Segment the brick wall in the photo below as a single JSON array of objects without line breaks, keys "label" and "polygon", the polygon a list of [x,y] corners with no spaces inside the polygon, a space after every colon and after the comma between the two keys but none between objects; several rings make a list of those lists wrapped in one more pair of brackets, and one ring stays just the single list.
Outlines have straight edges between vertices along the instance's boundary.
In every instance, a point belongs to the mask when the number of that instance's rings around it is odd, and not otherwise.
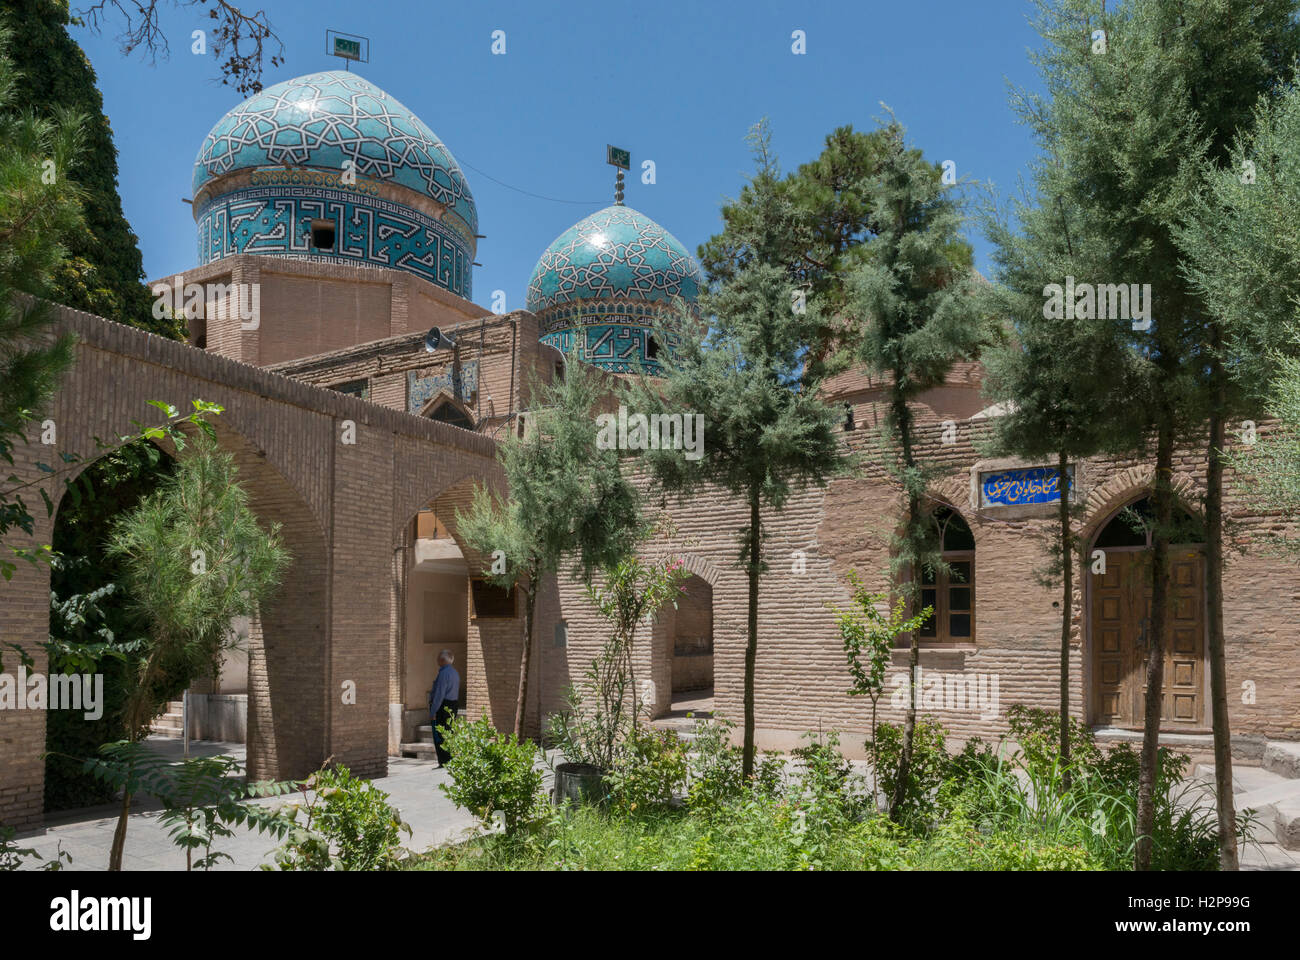
[{"label": "brick wall", "polygon": [[[62,453],[93,460],[96,437],[113,437],[133,431],[132,420],[155,423],[159,414],[147,402],[158,399],[188,410],[193,398],[217,402],[226,409],[216,420],[221,444],[235,455],[253,509],[265,524],[278,524],[293,559],[279,590],[251,626],[249,646],[249,767],[253,777],[304,777],[329,756],[367,777],[385,774],[391,673],[392,560],[417,511],[448,490],[497,473],[494,444],[489,438],[315,387],[209,352],[169,341],[60,307],[60,328],[77,335],[76,364],[63,380],[50,409],[38,417],[28,444],[17,449],[16,476],[41,483],[56,502],[63,489],[63,477],[49,478],[35,464],[58,461]],[[0,821],[19,828],[38,826],[41,819],[45,718],[41,712],[0,711]],[[38,645],[48,633],[48,570],[23,564],[12,581],[0,586],[0,639],[29,648],[42,672],[46,666]],[[59,442],[52,449],[39,444],[39,424],[46,416],[56,421]],[[48,542],[52,520],[38,518],[36,542]],[[355,688],[355,703],[343,702],[344,682]],[[345,425],[355,431],[355,443],[343,443]]]}]

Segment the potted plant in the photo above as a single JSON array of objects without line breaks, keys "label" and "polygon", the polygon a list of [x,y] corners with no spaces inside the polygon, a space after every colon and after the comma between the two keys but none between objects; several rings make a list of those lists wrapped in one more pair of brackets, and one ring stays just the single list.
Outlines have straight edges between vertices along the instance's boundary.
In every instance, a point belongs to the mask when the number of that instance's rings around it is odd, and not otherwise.
[{"label": "potted plant", "polygon": [[619,760],[629,735],[634,735],[645,705],[638,702],[632,655],[636,627],[654,620],[666,602],[675,605],[687,574],[679,560],[669,559],[656,565],[631,556],[608,571],[603,587],[587,586],[588,600],[612,626],[612,633],[578,685],[569,689],[567,710],[549,717],[548,740],[565,760],[554,767],[555,783],[551,796],[557,804],[567,799],[582,803],[603,801],[607,795],[603,777]]}]

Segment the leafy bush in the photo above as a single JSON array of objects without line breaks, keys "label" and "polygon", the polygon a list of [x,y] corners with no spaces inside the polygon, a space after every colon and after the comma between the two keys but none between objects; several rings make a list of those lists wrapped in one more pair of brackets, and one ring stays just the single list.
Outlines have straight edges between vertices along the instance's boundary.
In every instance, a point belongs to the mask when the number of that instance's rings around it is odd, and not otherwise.
[{"label": "leafy bush", "polygon": [[744,789],[742,773],[742,751],[732,744],[731,737],[734,723],[718,715],[713,719],[697,718],[693,729],[692,750],[687,759],[689,780],[688,805],[693,809],[705,812],[715,811],[740,796]]},{"label": "leafy bush", "polygon": [[[1216,870],[1218,866],[1218,836],[1216,815],[1212,795],[1186,778],[1190,758],[1161,746],[1157,755],[1151,868],[1155,870]],[[1141,755],[1127,743],[1113,746],[1089,771],[1097,793],[1126,799],[1121,814],[1114,816],[1098,816],[1099,831],[1108,830],[1124,844],[1129,858],[1136,839],[1136,810]],[[1237,818],[1237,832],[1249,843],[1254,819],[1242,811]]]},{"label": "leafy bush", "polygon": [[474,814],[485,827],[492,823],[497,812],[502,814],[505,832],[509,835],[536,818],[541,800],[542,771],[537,768],[540,753],[532,741],[496,732],[485,713],[478,721],[461,720],[444,733],[446,749],[452,754],[447,766],[452,781],[439,787],[454,803]]},{"label": "leafy bush", "polygon": [[[1021,747],[1011,762],[992,759],[988,752],[967,762],[960,756],[952,762],[944,797],[961,796],[955,802],[986,829],[1014,832],[1032,830],[1066,844],[1083,844],[1092,860],[1114,870],[1131,869],[1136,838],[1136,809],[1140,764],[1140,754],[1125,742],[1103,751],[1083,724],[1070,722],[1071,758],[1068,790],[1059,749],[1059,713],[1015,705],[1008,710],[1012,736]],[[1217,830],[1211,795],[1186,779],[1189,758],[1163,747],[1158,751],[1152,869],[1210,870],[1217,869]],[[1252,824],[1249,815],[1238,815],[1238,834],[1249,841]]]},{"label": "leafy bush", "polygon": [[865,782],[853,774],[850,762],[840,753],[839,732],[831,731],[823,735],[808,733],[803,736],[810,743],[794,750],[793,755],[801,763],[796,783],[789,792],[792,799],[801,800],[816,808],[831,810],[838,816],[856,817],[866,812]]},{"label": "leafy bush", "polygon": [[[898,809],[898,821],[915,829],[926,829],[937,811],[937,792],[948,770],[949,758],[945,748],[945,730],[937,721],[923,717],[916,720],[911,769],[907,786]],[[884,723],[877,725],[875,741],[867,741],[867,748],[876,759],[875,777],[884,797],[892,797],[897,783],[903,744],[903,731],[901,726]]]},{"label": "leafy bush", "polygon": [[686,747],[676,733],[664,730],[642,729],[626,740],[620,757],[606,778],[614,807],[627,812],[645,812],[670,806],[677,794],[685,788],[688,773]]},{"label": "leafy bush", "polygon": [[294,822],[299,809],[307,814],[300,828],[291,832],[289,842],[276,853],[276,862],[284,870],[325,870],[364,871],[390,869],[405,855],[399,846],[400,831],[411,833],[410,827],[401,820],[399,812],[387,803],[387,794],[366,780],[353,778],[346,766],[321,770],[302,786],[315,790],[315,799],[289,813]]},{"label": "leafy bush", "polygon": [[972,737],[967,740],[959,753],[949,758],[944,783],[952,790],[959,791],[973,779],[983,777],[986,773],[999,767],[1002,761],[999,751],[978,737]]},{"label": "leafy bush", "polygon": [[[1011,738],[1018,743],[1025,769],[1043,771],[1060,764],[1060,714],[1056,711],[1015,704],[1008,709],[1008,721]],[[1091,730],[1076,718],[1070,718],[1069,723],[1070,767],[1072,772],[1084,770],[1095,764],[1102,756],[1094,740]]]}]

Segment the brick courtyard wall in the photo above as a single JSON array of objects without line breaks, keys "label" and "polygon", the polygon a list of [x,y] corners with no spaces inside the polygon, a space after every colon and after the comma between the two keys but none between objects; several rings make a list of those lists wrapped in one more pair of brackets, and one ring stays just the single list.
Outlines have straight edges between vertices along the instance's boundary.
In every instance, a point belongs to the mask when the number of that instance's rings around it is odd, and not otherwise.
[{"label": "brick courtyard wall", "polygon": [[[158,422],[151,400],[166,401],[185,411],[194,398],[220,403],[226,410],[216,420],[222,445],[234,454],[260,521],[279,524],[293,559],[279,590],[250,629],[249,772],[254,777],[304,777],[329,756],[367,777],[385,774],[390,683],[390,611],[393,550],[414,514],[446,490],[495,472],[495,444],[487,437],[381,407],[75,311],[58,308],[59,327],[77,336],[76,365],[63,379],[50,409],[37,417],[27,444],[16,449],[18,479],[40,482],[57,503],[64,477],[48,478],[35,463],[59,463],[60,453],[92,459],[96,437],[109,438],[133,432],[132,421]],[[41,821],[45,717],[34,711],[4,711],[0,713],[0,821],[23,829]],[[45,670],[39,644],[48,634],[49,571],[23,564],[12,581],[1,586],[0,640],[22,644]],[[40,422],[48,417],[57,423],[57,445],[40,444]],[[38,518],[37,543],[49,541],[53,520]],[[344,442],[344,430],[354,431],[355,443]]]},{"label": "brick courtyard wall", "polygon": [[[765,510],[767,574],[761,580],[756,705],[759,744],[789,750],[805,731],[835,728],[845,731],[845,748],[860,755],[869,724],[869,701],[847,696],[849,678],[830,604],[844,606],[849,598],[844,575],[855,568],[873,590],[885,589],[890,533],[901,517],[902,501],[883,469],[869,465],[857,475],[794,495],[780,514]],[[973,677],[997,678],[997,710],[951,709],[940,701],[923,702],[921,712],[940,719],[957,743],[972,735],[992,739],[1006,731],[1006,708],[1017,703],[1056,710],[1059,696],[1060,588],[1041,585],[1038,574],[1047,565],[1043,543],[1056,533],[1055,506],[1027,516],[1003,509],[975,509],[973,472],[991,467],[977,456],[971,439],[987,429],[987,421],[959,421],[956,442],[944,445],[940,417],[921,426],[920,456],[949,470],[933,487],[936,500],[960,511],[976,539],[975,642],[951,649],[922,645],[921,671]],[[1236,752],[1256,757],[1265,739],[1300,740],[1300,699],[1290,693],[1300,682],[1300,569],[1262,551],[1259,535],[1296,527],[1289,518],[1251,514],[1230,472],[1226,489],[1229,557],[1224,581],[1229,709]],[[735,533],[747,521],[747,511],[724,492],[666,500],[679,536],[653,544],[653,552],[675,552],[713,586],[715,708],[736,721],[741,720],[747,589],[745,573],[735,565]],[[1150,461],[1099,457],[1079,467],[1079,491],[1085,502],[1084,536],[1090,541],[1119,508],[1148,493],[1153,474]],[[568,622],[567,673],[577,676],[598,650],[606,632],[575,584],[562,578],[558,586],[559,614]],[[1071,712],[1087,720],[1090,668],[1084,579],[1079,577],[1072,606]],[[1204,464],[1201,450],[1179,451],[1176,484],[1185,507],[1199,509]],[[901,722],[905,703],[892,697],[907,672],[905,648],[896,652],[880,707],[881,721]],[[650,669],[670,640],[651,631],[639,640],[638,671]],[[859,429],[845,439],[858,450],[869,444],[868,432]],[[560,708],[549,696],[546,711]],[[560,651],[544,651],[554,662]]]}]

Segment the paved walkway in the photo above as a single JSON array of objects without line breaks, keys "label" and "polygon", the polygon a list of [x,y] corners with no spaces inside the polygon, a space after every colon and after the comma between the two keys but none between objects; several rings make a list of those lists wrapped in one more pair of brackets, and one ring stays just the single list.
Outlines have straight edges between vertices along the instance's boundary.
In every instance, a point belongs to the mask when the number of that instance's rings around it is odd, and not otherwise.
[{"label": "paved walkway", "polygon": [[[431,761],[389,757],[389,776],[374,782],[413,830],[410,837],[403,835],[402,845],[417,852],[468,833],[475,825],[474,818],[456,807],[437,786],[447,781],[447,773]],[[52,859],[60,845],[73,859],[67,870],[105,871],[117,821],[118,805],[110,805],[49,815],[45,832],[18,837],[20,846],[34,849],[43,856]],[[160,805],[151,798],[137,798],[128,825],[122,867],[129,870],[185,870],[185,852],[173,844],[159,818]],[[214,848],[231,856],[234,862],[222,861],[214,870],[249,870],[274,863],[273,852],[279,844],[277,838],[244,828],[235,828],[235,836],[214,843]],[[246,755],[243,743],[191,742],[191,755],[231,755],[243,760]],[[183,748],[181,740],[151,737],[147,741],[158,753],[181,759]],[[282,803],[287,798],[272,798],[249,801],[264,804]],[[40,867],[34,858],[25,863],[26,868]]]}]

